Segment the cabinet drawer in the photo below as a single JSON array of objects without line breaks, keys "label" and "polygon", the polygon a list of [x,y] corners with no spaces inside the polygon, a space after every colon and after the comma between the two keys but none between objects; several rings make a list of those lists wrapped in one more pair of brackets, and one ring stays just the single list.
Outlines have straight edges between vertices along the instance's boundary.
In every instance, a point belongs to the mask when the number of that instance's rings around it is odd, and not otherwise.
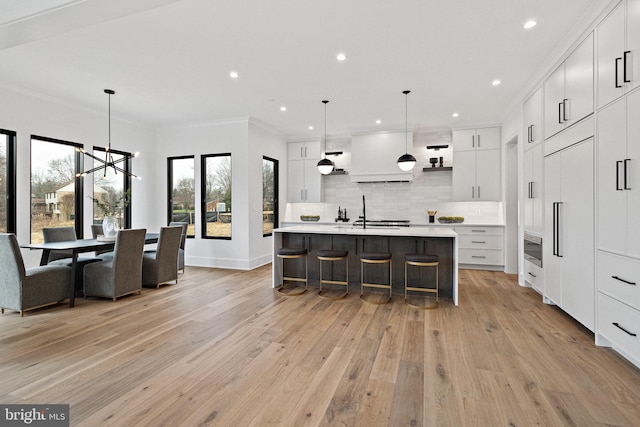
[{"label": "cabinet drawer", "polygon": [[482,235],[479,233],[476,235],[460,235],[458,238],[458,244],[459,248],[469,248],[492,249],[503,249],[503,236],[489,235]]},{"label": "cabinet drawer", "polygon": [[597,285],[599,290],[640,310],[640,261],[634,260],[600,251],[598,251],[598,266]]},{"label": "cabinet drawer", "polygon": [[598,333],[610,341],[624,353],[632,357],[636,361],[640,361],[640,311],[634,309],[601,293],[598,293]]},{"label": "cabinet drawer", "polygon": [[458,262],[462,264],[472,264],[495,265],[504,265],[503,256],[503,251],[496,249],[481,249],[461,248],[459,251],[459,258]]},{"label": "cabinet drawer", "polygon": [[455,232],[461,235],[497,235],[502,236],[504,233],[504,227],[498,226],[455,226],[454,229]]},{"label": "cabinet drawer", "polygon": [[524,280],[529,283],[532,287],[542,293],[544,289],[544,272],[542,268],[526,260],[524,262]]}]

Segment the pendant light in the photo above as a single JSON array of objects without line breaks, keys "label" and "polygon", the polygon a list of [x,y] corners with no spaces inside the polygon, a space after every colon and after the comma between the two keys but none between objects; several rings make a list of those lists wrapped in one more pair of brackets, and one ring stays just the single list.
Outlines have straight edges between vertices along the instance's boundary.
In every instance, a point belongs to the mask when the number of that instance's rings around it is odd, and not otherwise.
[{"label": "pendant light", "polygon": [[115,94],[115,91],[108,89],[104,89],[104,91],[108,96],[108,147],[105,148],[105,156],[104,160],[95,156],[92,154],[87,152],[82,148],[76,148],[76,150],[90,157],[101,164],[98,166],[84,172],[76,174],[76,177],[83,177],[89,174],[100,170],[104,170],[104,176],[106,176],[107,168],[111,167],[116,175],[120,172],[137,179],[141,179],[140,177],[135,175],[116,165],[124,162],[134,157],[137,157],[139,153],[131,154],[123,154],[122,157],[114,161],[111,151],[111,106],[110,101],[111,95]]},{"label": "pendant light", "polygon": [[325,108],[324,140],[324,158],[320,160],[317,164],[318,171],[323,175],[327,175],[331,173],[334,169],[334,163],[326,157],[326,142],[327,138],[326,123],[326,109],[328,100],[323,100],[322,103],[324,104]]},{"label": "pendant light", "polygon": [[416,163],[416,158],[412,155],[408,153],[408,95],[411,91],[406,90],[401,93],[405,94],[405,154],[398,158],[397,163],[400,169],[407,172],[412,170]]}]

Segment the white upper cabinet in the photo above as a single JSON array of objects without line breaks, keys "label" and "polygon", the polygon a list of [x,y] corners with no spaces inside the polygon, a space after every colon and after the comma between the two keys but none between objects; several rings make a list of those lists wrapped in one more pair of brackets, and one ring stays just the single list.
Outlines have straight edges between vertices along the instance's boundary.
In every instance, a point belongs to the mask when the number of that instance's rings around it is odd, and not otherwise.
[{"label": "white upper cabinet", "polygon": [[598,115],[598,172],[597,176],[598,214],[598,249],[640,259],[640,194],[640,173],[638,173],[640,157],[640,92],[636,91],[601,110]]},{"label": "white upper cabinet", "polygon": [[496,127],[491,127],[489,128],[484,128],[465,130],[458,130],[454,131],[452,137],[453,147],[453,151],[472,151],[479,150],[500,149],[500,128]]},{"label": "white upper cabinet", "polygon": [[305,142],[288,143],[288,202],[322,202],[322,181],[320,172],[317,169],[317,163],[321,156],[321,141],[309,141]]},{"label": "white upper cabinet", "polygon": [[640,81],[640,0],[627,0],[620,3],[597,27],[597,57],[598,107],[602,107],[638,85]]},{"label": "white upper cabinet", "polygon": [[288,144],[288,160],[321,159],[321,140],[315,140],[313,141],[297,142],[293,142]]},{"label": "white upper cabinet", "polygon": [[545,139],[550,137],[579,121],[593,112],[593,34],[591,33],[545,81],[543,86],[544,108],[544,131]]},{"label": "white upper cabinet", "polygon": [[542,139],[542,88],[540,86],[532,96],[525,101],[523,108],[524,121],[526,129],[526,135],[527,145],[539,143]]}]

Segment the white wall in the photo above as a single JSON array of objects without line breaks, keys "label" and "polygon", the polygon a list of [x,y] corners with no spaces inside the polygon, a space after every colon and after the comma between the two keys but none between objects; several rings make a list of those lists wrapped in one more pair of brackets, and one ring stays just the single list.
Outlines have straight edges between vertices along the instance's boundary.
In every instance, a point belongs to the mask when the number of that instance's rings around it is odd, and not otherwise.
[{"label": "white wall", "polygon": [[[524,200],[520,191],[516,200],[507,200],[506,193],[507,188],[513,185],[517,185],[516,189],[521,189],[524,181],[523,172],[523,150],[522,146],[523,115],[522,105],[520,104],[503,120],[501,133],[502,139],[503,164],[502,166],[504,183],[505,217],[505,272],[515,274],[522,271],[522,262],[517,254],[521,254],[522,248],[521,213]],[[517,164],[507,166],[506,162],[512,157],[507,156],[508,147],[506,145],[515,140],[517,143]],[[505,182],[510,178],[506,172],[512,168],[517,169],[517,182]],[[506,214],[507,210],[516,211],[515,217]],[[516,207],[508,206],[507,203],[517,203]]]},{"label": "white wall", "polygon": [[[30,242],[30,135],[36,135],[84,144],[86,150],[91,151],[93,146],[106,146],[108,142],[108,113],[105,99],[105,110],[100,112],[92,111],[6,88],[0,87],[0,127],[17,133],[17,238],[22,245]],[[142,156],[133,160],[133,172],[143,177],[152,177],[156,166],[153,154],[149,152],[155,141],[155,131],[119,119],[112,105],[112,148],[132,152],[140,151]],[[149,222],[144,207],[153,205],[155,201],[151,192],[145,189],[149,181],[133,181],[132,188],[133,227],[149,227]],[[85,178],[84,211],[84,231],[86,238],[91,236],[90,226],[92,219],[93,203],[87,196],[92,195],[93,179],[91,175]],[[39,265],[40,251],[23,251],[25,263],[28,267]],[[91,158],[85,157],[85,168],[92,168]]]}]

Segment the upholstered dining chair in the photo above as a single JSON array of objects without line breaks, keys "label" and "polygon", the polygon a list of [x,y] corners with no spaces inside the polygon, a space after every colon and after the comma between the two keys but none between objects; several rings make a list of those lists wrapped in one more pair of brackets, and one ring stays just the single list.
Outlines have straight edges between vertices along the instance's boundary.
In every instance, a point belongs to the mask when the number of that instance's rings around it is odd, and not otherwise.
[{"label": "upholstered dining chair", "polygon": [[134,229],[130,230],[119,230],[116,239],[113,260],[101,261],[87,265],[84,270],[84,297],[90,296],[105,297],[112,298],[114,302],[118,297],[136,292],[140,293],[142,286],[142,258],[145,239],[146,229]]},{"label": "upholstered dining chair", "polygon": [[50,265],[25,269],[23,259],[15,234],[1,233],[0,238],[0,312],[4,313],[4,309],[17,310],[22,317],[25,311],[57,303],[69,297],[72,271],[70,267],[62,265]]},{"label": "upholstered dining chair", "polygon": [[[113,258],[113,251],[109,249],[99,250],[95,251],[96,256],[103,260],[109,260]],[[102,224],[91,224],[92,237],[97,240],[98,236],[105,234],[103,232]],[[108,256],[104,256],[104,254],[108,254]]]},{"label": "upholstered dining chair", "polygon": [[178,256],[183,228],[180,226],[168,226],[160,229],[156,252],[144,253],[143,260],[143,286],[153,286],[157,288],[161,285],[173,282],[178,283]]},{"label": "upholstered dining chair", "polygon": [[[46,227],[42,229],[43,237],[45,243],[52,242],[69,241],[73,241],[77,240],[76,235],[75,228],[70,226],[64,227]],[[61,250],[59,251],[51,251],[49,254],[47,265],[51,264],[58,265],[71,265],[73,255],[71,250]],[[90,263],[100,261],[100,259],[89,256],[78,256],[77,261],[77,267],[75,281],[75,286],[77,291],[82,290],[83,272],[84,267]]]},{"label": "upholstered dining chair", "polygon": [[182,235],[178,257],[178,270],[184,273],[185,269],[185,247],[188,228],[189,222],[170,222],[168,226],[182,226]]}]

